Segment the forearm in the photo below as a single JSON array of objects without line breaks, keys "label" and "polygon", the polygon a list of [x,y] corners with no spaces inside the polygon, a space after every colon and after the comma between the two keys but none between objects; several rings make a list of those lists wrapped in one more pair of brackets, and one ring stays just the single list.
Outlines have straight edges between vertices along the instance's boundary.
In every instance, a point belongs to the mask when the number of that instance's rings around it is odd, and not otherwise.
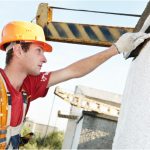
[{"label": "forearm", "polygon": [[111,47],[107,49],[104,51],[100,52],[96,54],[81,60],[74,63],[67,67],[70,69],[71,69],[73,76],[73,78],[75,78],[83,76],[89,73],[99,66],[100,65],[106,61],[113,56],[117,54],[118,54],[118,53],[115,46],[111,46]]}]

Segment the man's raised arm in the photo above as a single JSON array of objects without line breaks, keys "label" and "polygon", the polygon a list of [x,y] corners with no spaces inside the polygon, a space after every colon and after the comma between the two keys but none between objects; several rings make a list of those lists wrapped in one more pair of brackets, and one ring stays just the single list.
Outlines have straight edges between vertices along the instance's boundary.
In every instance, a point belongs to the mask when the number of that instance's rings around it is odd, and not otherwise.
[{"label": "man's raised arm", "polygon": [[70,79],[77,78],[81,77],[91,72],[100,65],[106,61],[113,56],[119,54],[119,53],[128,52],[132,51],[134,49],[144,41],[145,39],[150,38],[150,35],[145,33],[139,32],[135,33],[127,33],[121,36],[117,42],[107,49],[103,51],[91,56],[80,60],[62,69],[51,72],[51,76],[48,83],[48,87],[52,86],[58,83],[66,81]]}]

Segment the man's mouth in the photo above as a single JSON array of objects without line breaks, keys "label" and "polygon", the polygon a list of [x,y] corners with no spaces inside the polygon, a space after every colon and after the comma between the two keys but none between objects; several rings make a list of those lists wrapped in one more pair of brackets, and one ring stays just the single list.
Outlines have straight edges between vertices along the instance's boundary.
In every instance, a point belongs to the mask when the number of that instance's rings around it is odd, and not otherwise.
[{"label": "man's mouth", "polygon": [[42,65],[37,65],[41,68],[42,68]]}]

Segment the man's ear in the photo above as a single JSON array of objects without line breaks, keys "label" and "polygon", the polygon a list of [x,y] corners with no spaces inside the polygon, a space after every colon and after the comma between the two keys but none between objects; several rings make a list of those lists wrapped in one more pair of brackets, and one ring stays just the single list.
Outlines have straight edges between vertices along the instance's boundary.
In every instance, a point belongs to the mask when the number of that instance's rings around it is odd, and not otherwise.
[{"label": "man's ear", "polygon": [[13,50],[15,55],[19,57],[20,57],[20,56],[22,53],[22,49],[20,44],[17,44],[13,46]]}]

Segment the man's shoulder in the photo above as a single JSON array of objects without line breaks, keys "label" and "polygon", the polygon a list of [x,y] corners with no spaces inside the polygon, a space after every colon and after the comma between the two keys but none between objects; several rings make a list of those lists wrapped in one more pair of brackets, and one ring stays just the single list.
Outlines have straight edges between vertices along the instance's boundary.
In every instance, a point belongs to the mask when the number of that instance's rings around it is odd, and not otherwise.
[{"label": "man's shoulder", "polygon": [[37,79],[41,79],[39,80],[43,81],[47,80],[47,75],[48,77],[50,73],[48,72],[40,72],[40,74],[38,75],[27,75],[27,78],[26,76],[25,81],[28,80]]}]

